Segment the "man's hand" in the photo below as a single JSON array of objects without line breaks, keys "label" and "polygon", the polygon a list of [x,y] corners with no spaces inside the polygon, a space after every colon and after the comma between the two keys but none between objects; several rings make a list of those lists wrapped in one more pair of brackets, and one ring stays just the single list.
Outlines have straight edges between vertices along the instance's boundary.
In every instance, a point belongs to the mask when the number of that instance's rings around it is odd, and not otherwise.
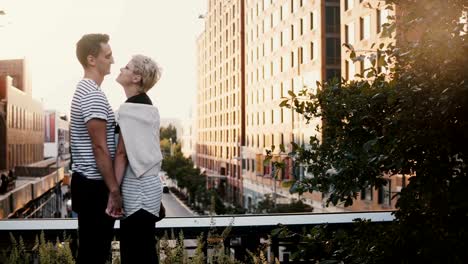
[{"label": "man's hand", "polygon": [[110,216],[114,218],[120,218],[124,216],[124,212],[122,206],[122,199],[121,195],[119,191],[116,191],[109,193],[108,204],[107,203],[106,213]]}]

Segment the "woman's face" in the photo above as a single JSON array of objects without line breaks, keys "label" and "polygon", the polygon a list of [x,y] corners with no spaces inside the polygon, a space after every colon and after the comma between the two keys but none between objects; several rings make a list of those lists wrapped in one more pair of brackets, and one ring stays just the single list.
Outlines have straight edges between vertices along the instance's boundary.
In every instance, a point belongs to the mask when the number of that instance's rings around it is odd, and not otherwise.
[{"label": "woman's face", "polygon": [[135,69],[133,64],[131,60],[126,66],[120,69],[120,73],[117,78],[116,81],[125,87],[126,86],[131,84],[138,83],[140,79],[141,81],[141,76],[137,74],[135,74]]}]

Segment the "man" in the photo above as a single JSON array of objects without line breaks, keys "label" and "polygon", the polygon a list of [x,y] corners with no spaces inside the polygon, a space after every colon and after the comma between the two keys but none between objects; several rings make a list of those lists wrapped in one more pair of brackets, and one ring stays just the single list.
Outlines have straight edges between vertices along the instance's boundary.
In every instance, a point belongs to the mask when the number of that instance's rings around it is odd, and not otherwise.
[{"label": "man", "polygon": [[113,111],[105,95],[100,88],[105,75],[109,75],[111,66],[114,62],[110,45],[108,44],[109,36],[105,34],[89,34],[83,36],[78,42],[76,48],[76,55],[84,70],[84,77],[78,84],[72,99],[70,127],[72,163],[71,167],[73,172],[71,181],[72,203],[73,210],[78,214],[78,252],[77,263],[104,263],[109,260],[111,243],[113,235],[113,228],[115,220],[105,213],[108,202],[115,208],[114,215],[122,215],[122,202],[119,188],[113,170],[113,161],[115,153],[115,143],[114,139],[115,119]]}]

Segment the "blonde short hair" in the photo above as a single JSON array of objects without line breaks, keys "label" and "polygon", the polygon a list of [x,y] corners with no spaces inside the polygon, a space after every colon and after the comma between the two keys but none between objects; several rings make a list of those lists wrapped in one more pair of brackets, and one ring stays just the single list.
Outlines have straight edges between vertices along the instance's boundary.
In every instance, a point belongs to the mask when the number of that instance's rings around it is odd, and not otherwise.
[{"label": "blonde short hair", "polygon": [[134,67],[134,73],[140,75],[141,75],[141,87],[144,93],[145,92],[149,91],[159,80],[161,76],[162,70],[160,66],[151,58],[143,55],[134,55],[131,61]]}]

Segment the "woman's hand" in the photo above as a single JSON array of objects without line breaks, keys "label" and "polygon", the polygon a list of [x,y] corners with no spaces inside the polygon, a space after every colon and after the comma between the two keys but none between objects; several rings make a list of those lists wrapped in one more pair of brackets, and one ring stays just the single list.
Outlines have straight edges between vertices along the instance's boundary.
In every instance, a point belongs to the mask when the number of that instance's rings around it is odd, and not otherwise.
[{"label": "woman's hand", "polygon": [[121,218],[124,216],[124,212],[122,206],[122,200],[121,195],[119,191],[115,191],[117,192],[113,192],[109,193],[109,196],[106,211],[105,209],[105,213],[114,218]]}]

